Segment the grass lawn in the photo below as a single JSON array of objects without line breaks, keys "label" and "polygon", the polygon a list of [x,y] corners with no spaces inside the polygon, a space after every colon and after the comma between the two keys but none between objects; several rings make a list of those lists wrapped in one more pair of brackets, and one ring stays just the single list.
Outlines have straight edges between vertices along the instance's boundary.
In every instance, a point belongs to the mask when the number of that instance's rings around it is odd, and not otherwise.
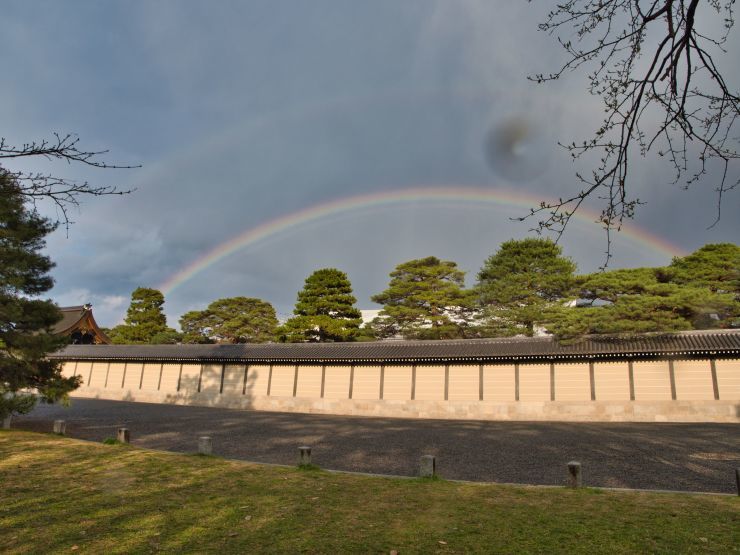
[{"label": "grass lawn", "polygon": [[11,430],[0,432],[0,553],[104,553],[193,552],[246,553],[269,552],[383,553],[540,552],[594,553],[677,552],[740,553],[740,498],[730,496],[611,492],[590,489],[578,490],[466,484],[435,480],[412,480],[381,478],[255,465],[217,458],[155,452],[127,446],[95,444],[56,436]]}]

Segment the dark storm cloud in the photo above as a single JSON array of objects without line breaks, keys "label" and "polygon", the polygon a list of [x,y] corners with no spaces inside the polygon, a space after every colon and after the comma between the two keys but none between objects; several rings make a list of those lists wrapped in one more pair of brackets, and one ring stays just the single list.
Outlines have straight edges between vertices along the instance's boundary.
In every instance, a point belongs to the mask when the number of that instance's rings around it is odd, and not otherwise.
[{"label": "dark storm cloud", "polygon": [[[138,285],[156,286],[216,246],[246,230],[307,207],[358,194],[422,186],[505,187],[547,197],[565,196],[575,188],[574,165],[554,143],[588,137],[603,115],[599,101],[585,94],[582,74],[542,87],[525,80],[528,74],[553,69],[562,58],[552,38],[535,31],[546,7],[537,4],[478,1],[440,2],[422,1],[277,3],[119,2],[64,5],[53,2],[8,2],[0,28],[0,48],[13,53],[6,65],[0,105],[4,136],[27,140],[57,130],[77,132],[88,146],[112,149],[111,160],[143,163],[143,169],[103,174],[77,167],[63,168],[67,175],[130,185],[138,190],[123,198],[86,199],[67,240],[59,231],[49,240],[49,251],[57,263],[55,296],[67,304],[90,297],[103,324],[112,324],[123,315],[130,291]],[[408,258],[434,255],[460,262],[471,284],[481,263],[505,239],[525,236],[530,225],[510,222],[524,207],[451,206],[446,209],[421,203],[341,215],[274,236],[235,254],[191,279],[167,297],[170,324],[187,309],[202,308],[217,297],[241,294],[266,298],[282,313],[289,313],[305,277],[316,268],[334,265],[350,274],[361,308],[370,307],[369,296],[385,288],[388,271]],[[652,161],[635,167],[634,194],[649,203],[638,214],[640,224],[690,250],[707,242],[737,240],[738,219],[727,218],[711,231],[704,230],[714,205],[702,192],[675,193],[665,167]],[[579,222],[562,242],[584,271],[597,269],[605,247],[595,228]],[[664,264],[669,257],[627,238],[618,239],[613,265]],[[737,195],[728,198],[727,214],[737,207]]]}]

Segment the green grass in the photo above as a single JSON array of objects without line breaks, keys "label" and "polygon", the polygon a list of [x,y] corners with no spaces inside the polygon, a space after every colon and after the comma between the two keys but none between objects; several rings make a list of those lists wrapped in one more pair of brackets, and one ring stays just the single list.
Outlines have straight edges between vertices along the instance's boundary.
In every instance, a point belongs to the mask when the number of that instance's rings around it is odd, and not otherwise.
[{"label": "green grass", "polygon": [[132,447],[124,449],[55,436],[10,430],[0,432],[0,553],[183,553],[390,553],[487,553],[498,552],[583,553],[690,552],[727,553],[740,550],[740,499],[732,497],[465,484],[438,480],[394,479],[255,465],[211,457],[199,457],[150,451]]}]

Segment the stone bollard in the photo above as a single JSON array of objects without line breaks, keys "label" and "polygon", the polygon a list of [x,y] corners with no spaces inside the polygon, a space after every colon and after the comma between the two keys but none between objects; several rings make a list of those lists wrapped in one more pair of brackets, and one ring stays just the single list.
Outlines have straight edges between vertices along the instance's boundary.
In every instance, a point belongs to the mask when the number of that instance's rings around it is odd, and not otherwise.
[{"label": "stone bollard", "polygon": [[53,426],[53,433],[61,435],[65,435],[66,431],[66,422],[63,420],[55,420]]},{"label": "stone bollard", "polygon": [[5,429],[10,429],[11,425],[11,423],[12,415],[9,415],[3,419],[2,424],[2,428]]},{"label": "stone bollard", "polygon": [[567,463],[569,479],[569,486],[574,488],[578,488],[582,487],[582,474],[581,463],[576,461],[571,461]]},{"label": "stone bollard", "polygon": [[306,466],[311,465],[311,447],[307,446],[301,446],[297,449],[299,449],[299,462],[298,466]]},{"label": "stone bollard", "polygon": [[740,468],[736,468],[735,471],[736,484],[737,488],[737,493],[739,497],[740,495]]},{"label": "stone bollard", "polygon": [[198,453],[202,455],[212,455],[212,438],[208,436],[202,436],[198,438]]},{"label": "stone bollard", "polygon": [[436,476],[436,457],[431,455],[425,455],[420,458],[420,477],[425,478],[432,478]]},{"label": "stone bollard", "polygon": [[130,443],[130,432],[128,428],[119,428],[117,431],[117,438],[116,436],[117,441],[121,442],[122,443]]}]

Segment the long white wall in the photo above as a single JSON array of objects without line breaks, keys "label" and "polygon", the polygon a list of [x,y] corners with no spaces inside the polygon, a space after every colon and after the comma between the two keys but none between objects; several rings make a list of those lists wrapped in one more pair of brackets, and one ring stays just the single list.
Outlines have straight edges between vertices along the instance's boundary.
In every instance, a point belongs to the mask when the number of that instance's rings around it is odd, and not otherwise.
[{"label": "long white wall", "polygon": [[64,375],[80,375],[83,384],[72,396],[135,401],[233,407],[266,410],[409,417],[521,420],[623,421],[711,421],[740,422],[740,359],[484,364],[451,363],[447,364],[287,364],[224,364],[72,361],[64,363]]}]

